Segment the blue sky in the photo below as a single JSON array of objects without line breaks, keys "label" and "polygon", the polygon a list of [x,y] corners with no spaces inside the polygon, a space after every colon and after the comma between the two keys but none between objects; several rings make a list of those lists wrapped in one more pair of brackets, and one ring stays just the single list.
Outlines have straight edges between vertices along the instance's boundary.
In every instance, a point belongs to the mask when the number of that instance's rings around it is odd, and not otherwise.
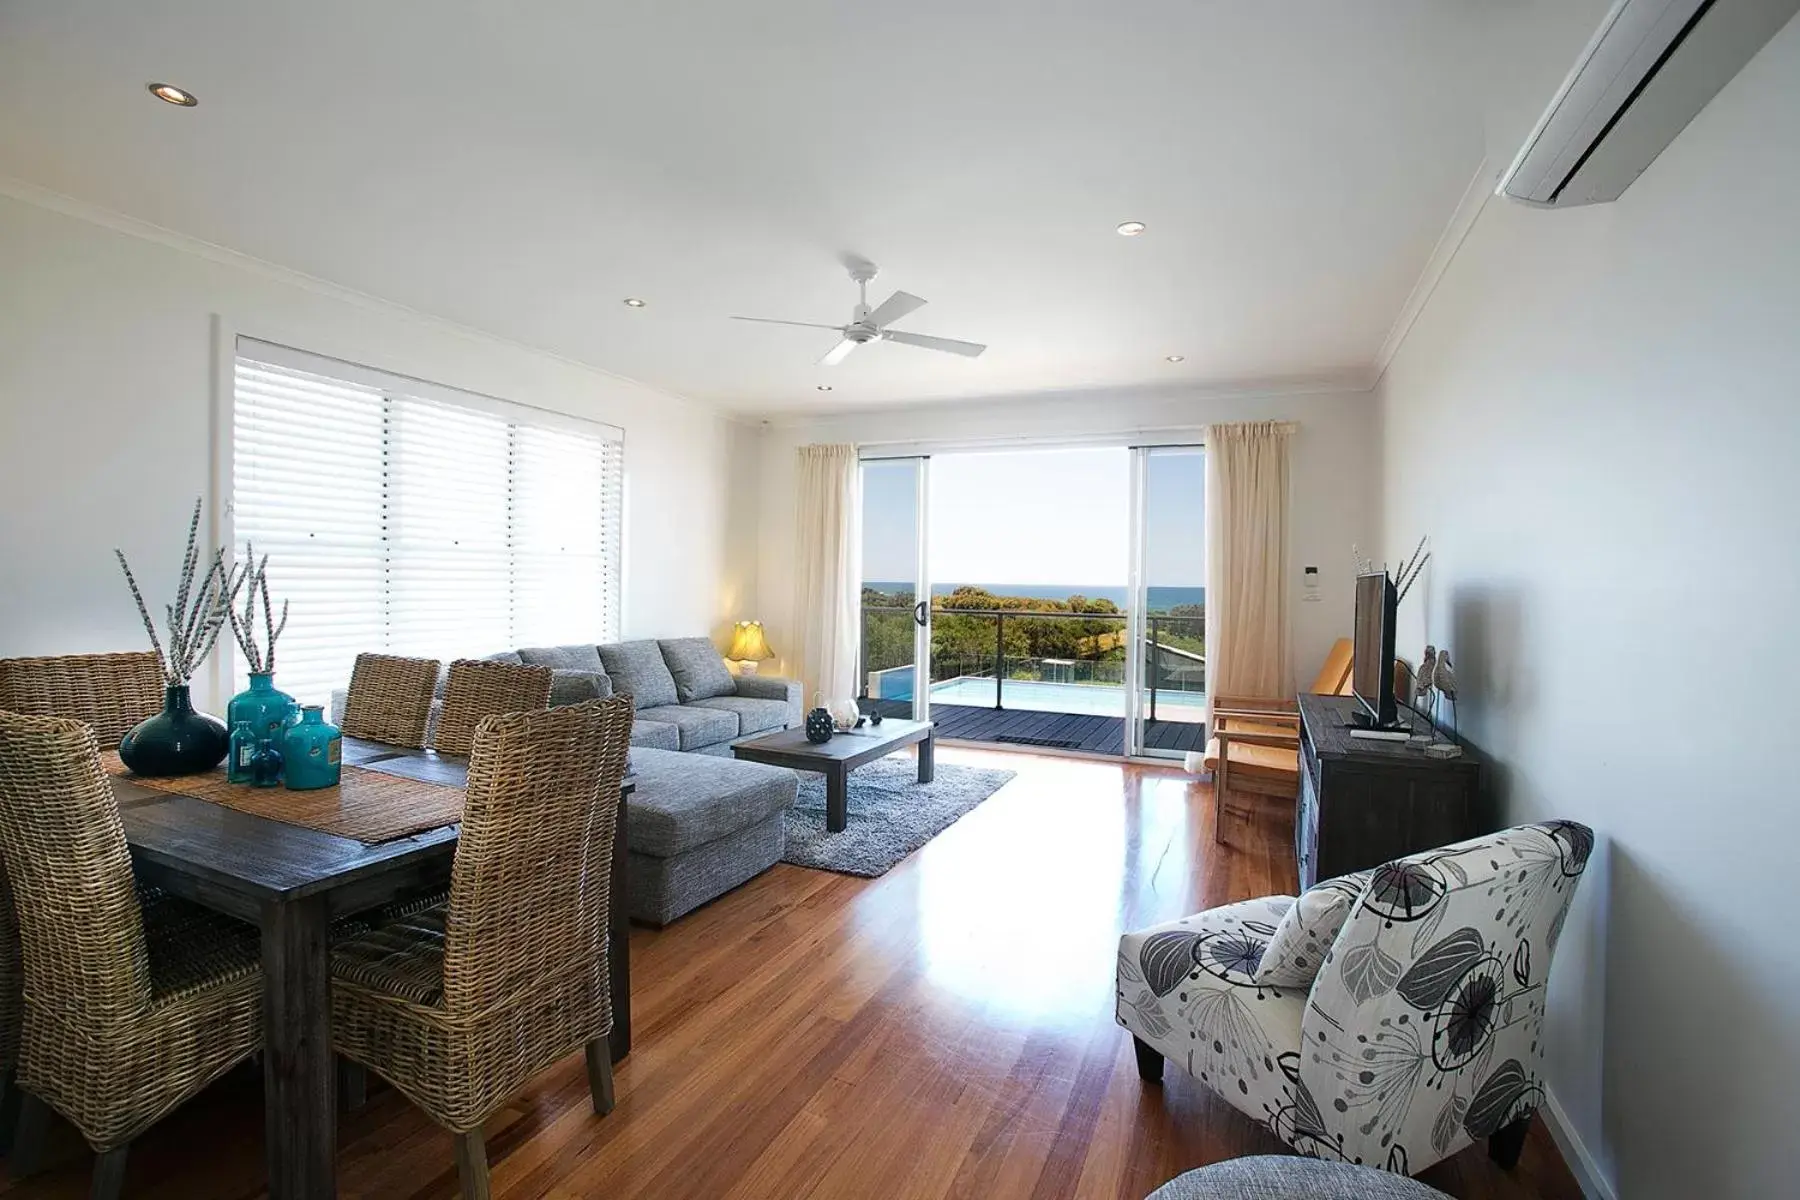
[{"label": "blue sky", "polygon": [[[930,570],[935,582],[1123,586],[1127,583],[1129,522],[1129,451],[1123,448],[940,454],[931,459]],[[1202,586],[1204,582],[1204,483],[1200,453],[1170,453],[1151,456],[1148,484],[1149,586]],[[910,465],[897,462],[864,466],[864,580],[905,581],[913,578],[916,497]]]}]

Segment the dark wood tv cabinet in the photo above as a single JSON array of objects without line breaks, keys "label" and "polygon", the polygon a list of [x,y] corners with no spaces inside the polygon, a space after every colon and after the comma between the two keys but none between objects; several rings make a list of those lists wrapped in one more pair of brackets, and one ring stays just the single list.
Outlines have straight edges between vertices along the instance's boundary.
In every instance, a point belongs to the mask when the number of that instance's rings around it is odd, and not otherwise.
[{"label": "dark wood tv cabinet", "polygon": [[[1349,732],[1360,703],[1353,697],[1300,695],[1301,767],[1296,813],[1295,848],[1301,890],[1321,880],[1368,868],[1406,855],[1471,838],[1492,829],[1491,818],[1480,796],[1481,763],[1466,749],[1460,759],[1427,758],[1420,743],[1353,739]],[[1418,725],[1424,718],[1402,709],[1403,718]]]}]

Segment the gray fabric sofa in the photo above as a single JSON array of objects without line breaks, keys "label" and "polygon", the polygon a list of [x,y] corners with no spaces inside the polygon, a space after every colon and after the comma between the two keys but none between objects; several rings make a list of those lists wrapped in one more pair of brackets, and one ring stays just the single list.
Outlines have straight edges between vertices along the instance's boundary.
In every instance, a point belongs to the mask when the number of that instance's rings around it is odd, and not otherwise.
[{"label": "gray fabric sofa", "polygon": [[[621,694],[632,695],[635,710],[630,771],[635,787],[627,803],[628,913],[633,920],[663,926],[780,862],[785,850],[784,812],[797,796],[798,777],[790,770],[732,759],[729,745],[740,738],[799,725],[803,717],[800,683],[776,677],[732,676],[709,638],[698,637],[590,645],[523,648],[487,656],[492,659],[552,668],[552,706]],[[446,679],[442,673],[430,720],[434,729]],[[333,694],[333,720],[342,718],[344,691]]]},{"label": "gray fabric sofa", "polygon": [[[633,695],[636,712],[631,741],[633,746],[729,757],[732,740],[799,725],[803,718],[801,683],[769,676],[732,676],[708,637],[654,640],[649,639],[598,646],[590,644],[524,648],[487,655],[492,660],[552,667],[552,707],[621,693]],[[430,721],[433,732],[447,676],[447,668],[440,676]],[[345,693],[341,688],[332,695],[333,720],[341,718]]]}]

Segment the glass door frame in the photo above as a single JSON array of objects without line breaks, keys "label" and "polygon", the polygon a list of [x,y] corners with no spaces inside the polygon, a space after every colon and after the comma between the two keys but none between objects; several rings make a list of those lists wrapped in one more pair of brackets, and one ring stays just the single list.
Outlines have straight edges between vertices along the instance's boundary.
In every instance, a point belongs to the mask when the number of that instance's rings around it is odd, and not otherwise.
[{"label": "glass door frame", "polygon": [[[922,454],[860,455],[858,482],[862,485],[862,470],[870,464],[910,463],[914,471],[914,542],[913,593],[915,601],[912,614],[914,644],[913,653],[912,718],[924,722],[930,719],[931,645],[931,597],[929,572],[930,456]],[[865,573],[863,564],[866,547],[859,546],[857,569],[859,577],[859,621],[862,620],[860,578]],[[865,694],[867,690],[866,658],[861,664]],[[863,657],[863,647],[859,647],[859,658]]]},{"label": "glass door frame", "polygon": [[1145,699],[1145,668],[1150,658],[1148,601],[1149,545],[1149,462],[1157,452],[1204,452],[1203,442],[1172,442],[1131,446],[1131,518],[1128,575],[1125,756],[1163,761],[1184,759],[1180,751],[1151,749],[1147,744],[1149,716]]},{"label": "glass door frame", "polygon": [[1126,655],[1124,678],[1125,688],[1125,726],[1124,752],[1127,758],[1146,757],[1146,730],[1142,692],[1142,679],[1145,651],[1147,592],[1147,486],[1149,446],[1132,446],[1129,478],[1130,500]]}]

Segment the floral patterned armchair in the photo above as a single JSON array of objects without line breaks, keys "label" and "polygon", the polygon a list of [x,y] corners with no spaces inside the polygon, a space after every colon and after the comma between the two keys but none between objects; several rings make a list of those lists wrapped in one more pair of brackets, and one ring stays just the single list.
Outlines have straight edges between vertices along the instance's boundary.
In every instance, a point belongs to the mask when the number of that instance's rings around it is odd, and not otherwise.
[{"label": "floral patterned armchair", "polygon": [[[1288,896],[1246,901],[1124,936],[1119,947],[1117,1018],[1135,1039],[1140,1072],[1147,1081],[1160,1081],[1164,1059],[1173,1060],[1302,1154],[1372,1165],[1411,1175],[1483,1137],[1502,1166],[1515,1164],[1530,1118],[1544,1099],[1540,1077],[1546,976],[1568,908],[1593,846],[1592,831],[1571,821],[1522,826],[1392,862],[1370,872],[1308,988],[1269,983],[1263,954],[1296,901]],[[1361,876],[1319,885],[1357,886]]]}]

